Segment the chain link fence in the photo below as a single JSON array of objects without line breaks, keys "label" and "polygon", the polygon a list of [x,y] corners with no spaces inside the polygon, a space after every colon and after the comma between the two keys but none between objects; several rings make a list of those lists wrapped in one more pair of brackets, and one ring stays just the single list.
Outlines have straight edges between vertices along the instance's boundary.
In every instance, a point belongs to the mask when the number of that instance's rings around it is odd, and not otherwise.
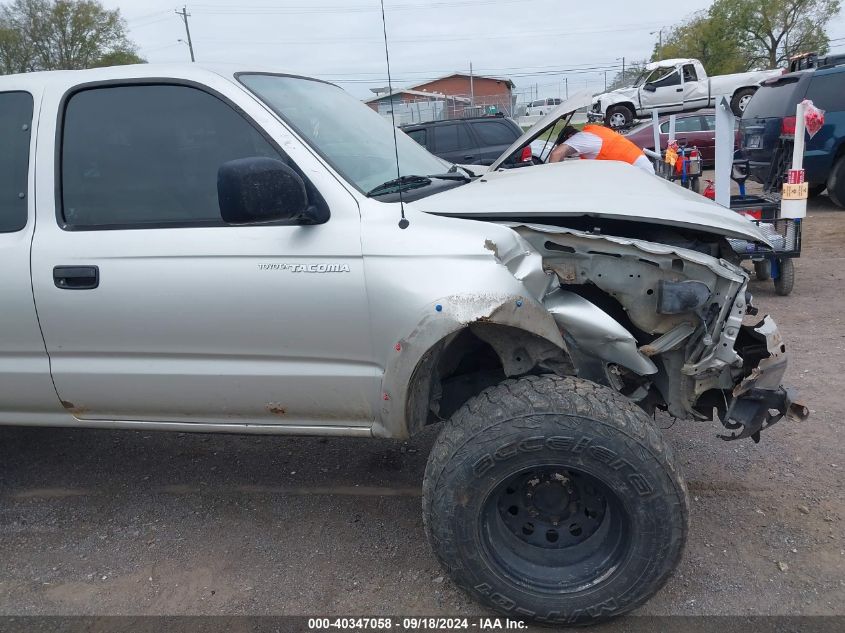
[{"label": "chain link fence", "polygon": [[468,95],[451,95],[439,98],[432,94],[432,97],[415,96],[410,98],[404,97],[401,102],[397,99],[392,103],[388,101],[379,102],[378,111],[381,115],[390,118],[392,108],[397,126],[433,121],[464,118],[478,116],[501,114],[510,117],[514,115],[514,105],[508,95],[494,96],[485,96],[472,98]]}]

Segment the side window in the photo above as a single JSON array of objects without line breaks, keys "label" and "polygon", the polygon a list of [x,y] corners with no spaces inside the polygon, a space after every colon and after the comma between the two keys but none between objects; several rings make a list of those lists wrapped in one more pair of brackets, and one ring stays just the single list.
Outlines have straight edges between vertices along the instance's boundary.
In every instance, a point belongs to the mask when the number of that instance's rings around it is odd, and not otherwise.
[{"label": "side window", "polygon": [[681,82],[679,73],[677,69],[658,69],[652,76],[649,82],[656,88],[679,85]]},{"label": "side window", "polygon": [[30,139],[33,111],[33,99],[29,93],[21,92],[0,93],[0,233],[14,232],[22,229],[27,224],[27,203]]},{"label": "side window", "polygon": [[845,73],[839,72],[840,73],[818,74],[814,75],[808,88],[806,98],[811,99],[818,108],[828,111],[845,111]]},{"label": "side window", "polygon": [[509,145],[520,136],[512,128],[505,123],[499,121],[479,122],[470,123],[475,133],[479,139],[482,145]]},{"label": "side window", "polygon": [[471,148],[472,144],[468,134],[463,125],[459,124],[436,126],[432,128],[436,149],[438,153],[456,151]]},{"label": "side window", "polygon": [[65,222],[75,228],[213,225],[221,224],[217,196],[217,172],[222,163],[239,158],[262,156],[284,160],[266,139],[241,115],[217,97],[195,88],[172,85],[136,85],[88,89],[74,94],[66,105],[63,130],[61,163],[62,207]]},{"label": "side window", "polygon": [[707,130],[715,130],[716,128],[715,115],[706,115],[703,117],[705,122]]},{"label": "side window", "polygon": [[683,67],[683,74],[684,82],[694,82],[698,81],[697,74],[694,65],[690,64],[685,64]]},{"label": "side window", "polygon": [[[701,116],[692,116],[690,117],[680,117],[676,119],[676,124],[675,128],[676,134],[686,132],[698,132],[707,130]],[[663,134],[669,134],[669,121],[664,121],[660,127],[660,132]]]},{"label": "side window", "polygon": [[417,129],[408,131],[407,133],[411,138],[422,146],[427,147],[426,142],[426,129]]}]

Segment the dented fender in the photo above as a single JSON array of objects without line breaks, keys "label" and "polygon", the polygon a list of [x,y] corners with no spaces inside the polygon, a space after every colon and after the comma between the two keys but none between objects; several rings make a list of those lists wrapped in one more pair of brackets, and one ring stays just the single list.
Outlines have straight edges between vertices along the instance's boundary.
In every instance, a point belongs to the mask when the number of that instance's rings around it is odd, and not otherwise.
[{"label": "dented fender", "polygon": [[512,327],[545,340],[557,348],[565,349],[565,343],[554,319],[543,304],[527,294],[484,294],[447,296],[433,302],[431,312],[425,315],[412,331],[398,341],[394,348],[395,353],[389,358],[384,373],[382,398],[379,419],[374,426],[373,433],[378,436],[393,437],[408,437],[410,424],[408,406],[414,389],[426,388],[412,379],[419,368],[436,362],[436,353],[458,333],[476,324],[493,324]]},{"label": "dented fender", "polygon": [[641,375],[657,374],[658,369],[652,360],[639,351],[636,339],[620,324],[605,312],[583,297],[568,291],[557,289],[544,298],[544,304],[562,330],[574,340],[581,351],[611,363],[619,364]]}]

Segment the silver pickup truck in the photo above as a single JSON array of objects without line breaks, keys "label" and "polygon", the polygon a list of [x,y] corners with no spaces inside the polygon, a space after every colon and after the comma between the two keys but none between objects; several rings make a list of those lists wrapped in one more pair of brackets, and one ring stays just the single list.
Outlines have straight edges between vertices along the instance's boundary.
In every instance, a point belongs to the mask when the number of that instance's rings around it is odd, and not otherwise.
[{"label": "silver pickup truck", "polygon": [[509,615],[550,623],[591,623],[632,610],[658,591],[678,562],[687,536],[688,497],[678,466],[651,417],[658,411],[698,423],[718,419],[732,438],[754,438],[784,415],[806,417],[781,384],[788,357],[773,318],[758,313],[726,237],[766,242],[753,224],[705,199],[623,163],[587,161],[519,167],[522,148],[587,101],[574,97],[546,116],[483,174],[436,159],[400,131],[395,131],[378,115],[331,83],[278,73],[221,67],[144,65],[0,77],[0,284],[3,300],[3,333],[0,339],[0,422],[28,426],[407,438],[430,424],[443,423],[423,480],[423,520],[434,551],[455,582],[483,603]]}]

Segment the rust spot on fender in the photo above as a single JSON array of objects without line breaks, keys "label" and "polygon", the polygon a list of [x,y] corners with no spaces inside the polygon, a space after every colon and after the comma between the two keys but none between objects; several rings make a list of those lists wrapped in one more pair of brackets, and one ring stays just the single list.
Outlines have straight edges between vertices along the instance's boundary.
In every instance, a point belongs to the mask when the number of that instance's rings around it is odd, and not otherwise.
[{"label": "rust spot on fender", "polygon": [[63,407],[75,416],[83,414],[87,411],[87,408],[80,406],[78,406],[71,402],[67,401],[61,400],[61,403]]},{"label": "rust spot on fender", "polygon": [[286,409],[279,403],[272,402],[265,406],[266,410],[272,414],[280,416],[286,416]]}]

